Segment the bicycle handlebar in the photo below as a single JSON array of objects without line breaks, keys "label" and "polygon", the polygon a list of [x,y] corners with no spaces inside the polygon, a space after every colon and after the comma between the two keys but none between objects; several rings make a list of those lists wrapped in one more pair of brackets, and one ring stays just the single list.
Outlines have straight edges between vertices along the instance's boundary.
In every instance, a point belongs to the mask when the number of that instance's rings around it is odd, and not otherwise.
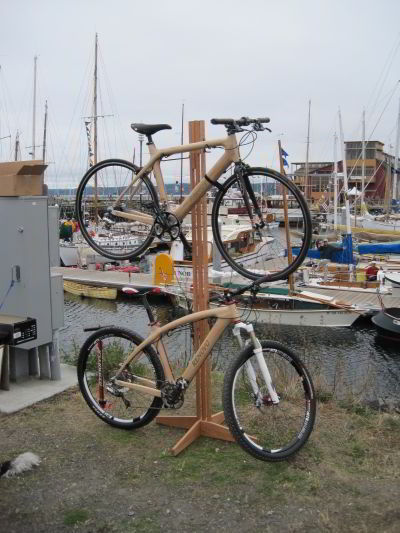
[{"label": "bicycle handlebar", "polygon": [[230,118],[214,118],[210,120],[213,125],[233,125],[235,124],[239,126],[248,126],[255,123],[269,123],[270,119],[266,117],[262,118],[256,118],[252,119],[248,117],[242,117],[237,120]]}]

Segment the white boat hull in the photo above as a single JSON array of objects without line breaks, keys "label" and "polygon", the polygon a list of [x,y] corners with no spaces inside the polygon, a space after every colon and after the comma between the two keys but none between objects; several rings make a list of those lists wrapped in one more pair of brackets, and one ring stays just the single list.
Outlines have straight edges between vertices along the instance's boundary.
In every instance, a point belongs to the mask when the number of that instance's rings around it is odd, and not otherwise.
[{"label": "white boat hull", "polygon": [[[240,315],[246,313],[246,321],[258,323],[280,325],[286,325],[308,327],[349,327],[360,317],[359,313],[338,309],[257,309],[249,313],[248,308],[242,308],[237,304]],[[178,306],[187,310],[187,299],[181,294],[177,294],[171,292]],[[218,307],[218,304],[212,302],[209,307]]]},{"label": "white boat hull", "polygon": [[318,310],[266,310],[258,309],[255,311],[251,311],[246,321],[270,324],[315,327],[349,327],[359,318],[359,314],[350,312],[345,310],[334,309]]}]

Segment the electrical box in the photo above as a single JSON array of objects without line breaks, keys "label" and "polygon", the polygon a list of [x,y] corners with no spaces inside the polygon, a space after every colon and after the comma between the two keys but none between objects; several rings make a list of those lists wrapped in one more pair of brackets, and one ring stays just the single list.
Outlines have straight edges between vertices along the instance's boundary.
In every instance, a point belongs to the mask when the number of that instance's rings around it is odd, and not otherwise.
[{"label": "electrical box", "polygon": [[[47,197],[39,196],[27,197],[0,197],[0,251],[1,255],[0,268],[0,305],[4,301],[1,312],[14,315],[31,317],[37,320],[37,338],[21,345],[22,349],[27,350],[51,343],[53,339],[53,327],[52,308],[58,309],[55,323],[62,323],[59,306],[63,304],[63,294],[58,294],[58,305],[56,295],[52,293],[52,285],[50,273],[49,247],[48,206]],[[54,291],[57,287],[59,293],[60,281],[54,281]]]}]

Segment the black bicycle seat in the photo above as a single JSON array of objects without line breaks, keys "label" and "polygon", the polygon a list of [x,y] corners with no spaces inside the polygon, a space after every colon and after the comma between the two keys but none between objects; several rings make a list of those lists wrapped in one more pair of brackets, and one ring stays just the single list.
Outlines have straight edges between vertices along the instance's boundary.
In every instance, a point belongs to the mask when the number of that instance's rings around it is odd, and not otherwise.
[{"label": "black bicycle seat", "polygon": [[162,130],[168,129],[172,129],[170,125],[166,124],[150,124],[136,123],[132,123],[131,128],[135,131],[140,134],[143,134],[147,136],[150,136],[155,133]]}]

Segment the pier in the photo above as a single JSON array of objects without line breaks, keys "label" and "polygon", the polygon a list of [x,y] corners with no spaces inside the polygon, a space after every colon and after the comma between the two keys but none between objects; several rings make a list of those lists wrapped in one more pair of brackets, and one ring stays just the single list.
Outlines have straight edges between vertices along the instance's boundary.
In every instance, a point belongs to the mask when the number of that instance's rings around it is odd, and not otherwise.
[{"label": "pier", "polygon": [[129,273],[117,271],[103,271],[64,267],[52,267],[51,272],[55,274],[60,274],[63,276],[63,280],[76,282],[99,287],[112,287],[121,290],[123,287],[128,286],[139,289],[151,289],[157,286],[152,283],[152,274],[140,273]]}]

